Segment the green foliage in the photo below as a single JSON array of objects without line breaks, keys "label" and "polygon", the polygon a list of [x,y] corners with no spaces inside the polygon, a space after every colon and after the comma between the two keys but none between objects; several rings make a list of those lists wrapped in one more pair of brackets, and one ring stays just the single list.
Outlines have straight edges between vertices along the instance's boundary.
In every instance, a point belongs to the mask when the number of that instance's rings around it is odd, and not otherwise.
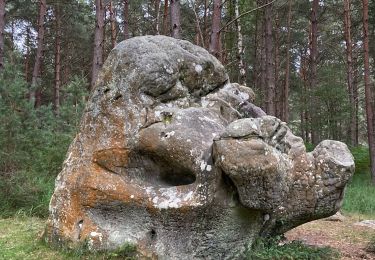
[{"label": "green foliage", "polygon": [[356,173],[353,178],[351,182],[347,187],[345,195],[344,203],[343,208],[344,211],[350,213],[357,213],[370,216],[375,216],[375,190],[371,183],[371,177],[368,171],[364,173]]},{"label": "green foliage", "polygon": [[124,259],[129,260],[135,259],[136,255],[137,249],[136,245],[130,243],[126,243],[113,252],[108,253],[109,257],[114,258]]},{"label": "green foliage", "polygon": [[64,88],[65,102],[61,108],[59,116],[55,116],[51,105],[45,105],[35,110],[26,97],[28,89],[18,68],[8,65],[0,76],[0,197],[7,199],[0,201],[0,216],[9,216],[19,211],[32,215],[46,216],[48,212],[48,205],[54,186],[54,180],[61,167],[67,149],[75,133],[83,107],[86,93],[82,90],[83,80],[76,78]]},{"label": "green foliage", "polygon": [[250,260],[261,260],[274,259],[285,260],[289,259],[292,260],[296,259],[303,260],[335,259],[339,259],[339,253],[336,251],[328,247],[313,247],[305,245],[299,241],[293,241],[289,243],[285,244],[280,244],[280,238],[273,238],[271,239],[260,239],[256,241],[251,249],[246,253],[246,258]]},{"label": "green foliage", "polygon": [[350,149],[352,154],[353,154],[355,162],[355,169],[357,174],[364,174],[368,172],[370,168],[370,162],[369,151],[368,147],[362,146],[356,146],[358,147],[353,147]]}]

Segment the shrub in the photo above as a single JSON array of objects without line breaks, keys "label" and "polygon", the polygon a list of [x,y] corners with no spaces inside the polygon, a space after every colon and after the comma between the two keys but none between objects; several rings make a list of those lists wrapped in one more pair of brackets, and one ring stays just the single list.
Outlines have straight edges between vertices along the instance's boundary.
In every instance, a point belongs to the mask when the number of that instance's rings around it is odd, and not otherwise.
[{"label": "shrub", "polygon": [[60,111],[59,116],[55,116],[51,105],[47,104],[35,109],[31,103],[26,98],[28,90],[27,85],[17,67],[7,67],[0,75],[0,197],[5,199],[0,200],[0,216],[5,217],[10,216],[18,212],[22,212],[29,215],[46,216],[48,212],[48,205],[54,186],[54,181],[61,168],[67,149],[76,131],[84,105],[85,96],[84,79],[74,78],[71,83],[66,86],[63,95],[65,99]]}]

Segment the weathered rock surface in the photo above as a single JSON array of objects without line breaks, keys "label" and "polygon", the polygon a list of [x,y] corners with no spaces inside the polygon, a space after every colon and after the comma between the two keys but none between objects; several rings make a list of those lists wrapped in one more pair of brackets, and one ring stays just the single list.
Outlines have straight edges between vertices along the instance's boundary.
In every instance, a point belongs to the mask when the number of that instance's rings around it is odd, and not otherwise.
[{"label": "weathered rock surface", "polygon": [[332,215],[340,208],[345,186],[354,171],[353,158],[345,144],[335,141],[324,141],[312,152],[307,154],[301,138],[294,136],[286,125],[278,119],[267,115],[253,104],[254,93],[249,89],[229,81],[224,67],[205,50],[188,42],[161,36],[144,36],[121,42],[111,53],[105,64],[90,98],[83,117],[80,130],[70,147],[63,168],[56,181],[56,187],[50,205],[50,216],[46,230],[46,238],[52,243],[76,245],[85,242],[92,250],[115,249],[126,243],[136,243],[139,252],[146,257],[169,259],[219,259],[237,257],[261,234],[278,234],[308,221]]}]

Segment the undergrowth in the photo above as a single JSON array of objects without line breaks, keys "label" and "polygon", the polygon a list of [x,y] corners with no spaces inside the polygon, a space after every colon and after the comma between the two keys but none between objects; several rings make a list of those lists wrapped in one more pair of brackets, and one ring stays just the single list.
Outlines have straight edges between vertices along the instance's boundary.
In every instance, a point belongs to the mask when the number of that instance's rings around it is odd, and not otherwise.
[{"label": "undergrowth", "polygon": [[48,204],[54,188],[54,181],[61,168],[67,149],[75,134],[81,115],[84,106],[86,93],[82,89],[85,80],[76,77],[66,86],[61,94],[64,102],[58,115],[55,115],[51,104],[44,104],[36,109],[27,99],[28,87],[27,83],[23,80],[22,73],[17,67],[7,66],[0,75],[0,198],[5,198],[0,200],[0,217],[8,217],[22,213],[31,216],[47,217],[48,211]]},{"label": "undergrowth", "polygon": [[356,171],[351,181],[347,186],[345,196],[343,207],[343,212],[348,213],[359,214],[369,216],[375,216],[375,189],[371,182],[371,176],[369,171],[370,161],[367,147],[360,146],[350,149],[353,155],[355,160]]}]

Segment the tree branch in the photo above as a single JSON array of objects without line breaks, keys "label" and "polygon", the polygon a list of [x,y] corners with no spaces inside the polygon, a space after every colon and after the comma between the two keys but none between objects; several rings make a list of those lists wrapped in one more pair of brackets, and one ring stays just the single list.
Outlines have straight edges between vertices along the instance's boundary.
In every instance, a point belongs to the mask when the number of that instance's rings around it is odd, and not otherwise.
[{"label": "tree branch", "polygon": [[240,15],[229,22],[222,27],[221,28],[219,32],[220,32],[225,28],[232,24],[233,23],[237,20],[246,15],[263,8],[274,3],[277,0],[274,0],[261,6],[255,8],[251,10],[245,12],[241,14]]}]

